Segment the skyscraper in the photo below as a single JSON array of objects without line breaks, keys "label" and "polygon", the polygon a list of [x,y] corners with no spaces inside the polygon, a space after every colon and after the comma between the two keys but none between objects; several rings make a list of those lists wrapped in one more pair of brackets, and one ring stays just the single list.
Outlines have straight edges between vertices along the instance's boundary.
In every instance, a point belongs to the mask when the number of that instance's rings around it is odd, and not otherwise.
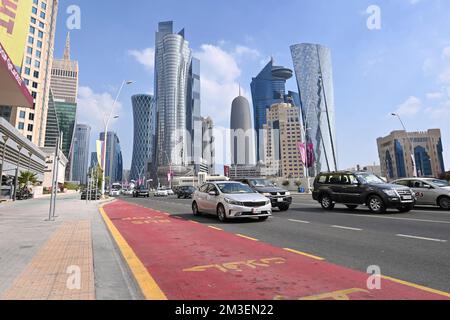
[{"label": "skyscraper", "polygon": [[200,75],[200,61],[193,57],[189,72],[188,87],[188,97],[186,115],[186,130],[189,135],[187,141],[187,155],[191,164],[198,164],[202,155],[202,128],[201,105],[201,101],[200,94],[201,96]]},{"label": "skyscraper", "polygon": [[338,169],[335,126],[335,115],[334,92],[331,53],[329,49],[323,46],[315,44],[298,44],[291,46],[291,50],[300,96],[303,123],[306,129],[306,136],[308,147],[314,150],[314,162],[308,164],[309,170],[309,174],[312,176],[324,171],[334,171]]},{"label": "skyscraper", "polygon": [[153,163],[154,159],[152,157],[154,154],[155,121],[156,117],[155,102],[152,95],[140,94],[132,96],[132,100],[134,119],[134,129],[133,152],[131,171],[131,180],[137,180],[142,175],[146,174],[147,167],[149,163]]},{"label": "skyscraper", "polygon": [[87,125],[81,124],[77,124],[75,129],[73,147],[73,151],[71,161],[71,169],[70,180],[78,182],[85,185],[87,181],[87,177],[89,162],[89,154],[90,139],[91,127]]},{"label": "skyscraper", "polygon": [[70,159],[71,155],[73,136],[75,128],[77,104],[78,82],[78,62],[70,59],[70,35],[68,34],[66,40],[66,44],[63,59],[54,59],[52,68],[50,85],[52,97],[49,101],[47,121],[46,137],[45,142],[45,147],[53,147],[57,144],[54,138],[55,125],[54,116],[57,118],[58,132],[63,132],[63,138],[62,149],[65,156]]},{"label": "skyscraper", "polygon": [[274,61],[272,58],[267,65],[262,70],[252,81],[251,85],[253,105],[254,124],[254,128],[256,132],[256,156],[258,161],[264,160],[265,152],[263,147],[264,135],[262,131],[263,127],[266,123],[266,112],[274,104],[286,102],[286,103],[291,102],[299,107],[298,94],[292,92],[286,93],[286,81],[293,77],[293,71],[285,67],[274,65]]},{"label": "skyscraper", "polygon": [[24,80],[34,100],[34,109],[18,107],[19,108],[11,108],[11,106],[4,106],[0,107],[0,113],[10,113],[9,121],[14,126],[26,137],[35,144],[41,147],[44,147],[45,131],[50,84],[50,75],[53,59],[54,42],[58,4],[58,0],[34,0],[30,7],[29,16],[24,20],[30,24],[26,26],[26,43],[24,49],[25,54],[22,62],[17,64],[21,71],[21,76]]},{"label": "skyscraper", "polygon": [[[120,145],[120,141],[116,133],[112,132],[108,132],[106,151],[105,172],[105,177],[109,180],[109,184],[122,182],[123,168],[123,161],[121,149]],[[100,141],[105,141],[105,134],[103,131],[100,135]]]},{"label": "skyscraper", "polygon": [[201,118],[202,122],[202,152],[202,158],[201,165],[204,164],[206,168],[202,170],[212,176],[215,172],[215,140],[213,130],[214,132],[214,123],[211,117]]},{"label": "skyscraper", "polygon": [[158,166],[158,175],[163,178],[166,177],[170,169],[174,172],[180,172],[181,173],[186,171],[188,148],[186,133],[189,72],[191,66],[192,54],[188,41],[185,40],[184,29],[177,33],[173,33],[173,22],[161,22],[156,33],[155,56],[155,93],[157,109],[157,117],[156,158]]},{"label": "skyscraper", "polygon": [[250,165],[255,164],[254,157],[254,138],[251,120],[250,106],[248,100],[240,95],[236,98],[235,98],[232,104],[230,127],[231,131],[231,145],[232,165]]}]

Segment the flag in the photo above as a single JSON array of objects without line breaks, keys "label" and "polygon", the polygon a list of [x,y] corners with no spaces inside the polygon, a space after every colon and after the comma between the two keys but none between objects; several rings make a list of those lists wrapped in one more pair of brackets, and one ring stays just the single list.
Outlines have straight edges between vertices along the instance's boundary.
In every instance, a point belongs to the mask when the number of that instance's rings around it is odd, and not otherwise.
[{"label": "flag", "polygon": [[302,163],[306,165],[307,164],[306,162],[307,158],[306,149],[305,143],[298,143],[298,146],[300,154],[300,158],[302,162]]},{"label": "flag", "polygon": [[103,158],[104,142],[99,140],[96,141],[97,160],[97,161],[101,169],[102,171],[103,169]]}]

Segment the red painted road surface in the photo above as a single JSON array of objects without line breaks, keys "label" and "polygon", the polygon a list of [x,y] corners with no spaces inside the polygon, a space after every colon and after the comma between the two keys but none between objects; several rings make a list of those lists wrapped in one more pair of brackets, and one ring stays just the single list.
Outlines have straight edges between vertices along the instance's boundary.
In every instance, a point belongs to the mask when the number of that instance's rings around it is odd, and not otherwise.
[{"label": "red painted road surface", "polygon": [[213,229],[201,224],[169,216],[157,211],[130,204],[122,201],[117,201],[104,207],[105,212],[141,261],[169,300],[232,300],[315,299],[387,300],[394,299],[448,299],[448,297],[406,285],[383,279],[381,290],[367,290],[368,274],[342,267],[287,251],[277,247],[243,238],[227,232]]}]

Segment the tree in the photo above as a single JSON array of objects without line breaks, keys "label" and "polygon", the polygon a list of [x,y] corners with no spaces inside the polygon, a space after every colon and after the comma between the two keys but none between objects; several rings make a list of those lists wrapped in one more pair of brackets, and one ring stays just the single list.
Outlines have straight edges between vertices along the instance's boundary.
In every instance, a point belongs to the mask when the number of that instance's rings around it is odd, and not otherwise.
[{"label": "tree", "polygon": [[449,171],[447,172],[446,172],[440,175],[440,178],[445,180],[450,181],[450,171]]},{"label": "tree", "polygon": [[301,180],[297,180],[295,183],[297,187],[301,187],[302,185],[302,181]]},{"label": "tree", "polygon": [[286,187],[287,187],[291,184],[290,183],[288,180],[284,180],[286,181],[283,181],[282,185]]},{"label": "tree", "polygon": [[37,183],[37,179],[36,174],[28,171],[23,171],[22,173],[21,171],[19,178],[18,176],[18,181],[21,186],[26,186],[30,184],[33,185]]}]

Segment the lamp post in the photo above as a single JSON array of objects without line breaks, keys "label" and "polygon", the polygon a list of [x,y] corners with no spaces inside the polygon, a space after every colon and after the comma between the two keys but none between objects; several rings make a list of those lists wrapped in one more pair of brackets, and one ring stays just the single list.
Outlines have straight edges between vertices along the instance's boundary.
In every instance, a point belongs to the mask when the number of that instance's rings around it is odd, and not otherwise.
[{"label": "lamp post", "polygon": [[4,164],[5,155],[7,146],[7,142],[9,139],[9,137],[5,135],[4,134],[2,138],[4,142],[3,146],[2,157],[2,161],[0,171],[0,192],[2,187],[3,182],[3,178]]},{"label": "lamp post", "polygon": [[391,115],[398,118],[405,132],[406,132],[407,138],[408,139],[410,143],[411,153],[411,157],[413,173],[413,177],[417,177],[417,171],[416,167],[414,149],[413,140],[410,136],[399,114],[397,113],[392,113]]},{"label": "lamp post", "polygon": [[105,187],[106,157],[107,140],[109,123],[112,119],[116,119],[119,117],[117,116],[113,116],[115,108],[116,105],[119,97],[122,90],[125,85],[129,85],[133,83],[133,81],[123,81],[115,99],[110,112],[107,116],[105,113],[104,123],[105,127],[104,134],[104,142],[102,154],[102,184],[101,193],[103,198],[105,195]]},{"label": "lamp post", "polygon": [[163,152],[165,155],[167,159],[169,166],[169,172],[168,177],[168,179],[170,174],[169,188],[172,189],[172,163],[169,158],[166,151],[164,149]]},{"label": "lamp post", "polygon": [[17,194],[18,182],[19,169],[21,156],[21,151],[23,147],[22,145],[18,145],[17,147],[18,151],[18,158],[16,167],[15,182],[14,188],[13,201],[16,201]]}]

